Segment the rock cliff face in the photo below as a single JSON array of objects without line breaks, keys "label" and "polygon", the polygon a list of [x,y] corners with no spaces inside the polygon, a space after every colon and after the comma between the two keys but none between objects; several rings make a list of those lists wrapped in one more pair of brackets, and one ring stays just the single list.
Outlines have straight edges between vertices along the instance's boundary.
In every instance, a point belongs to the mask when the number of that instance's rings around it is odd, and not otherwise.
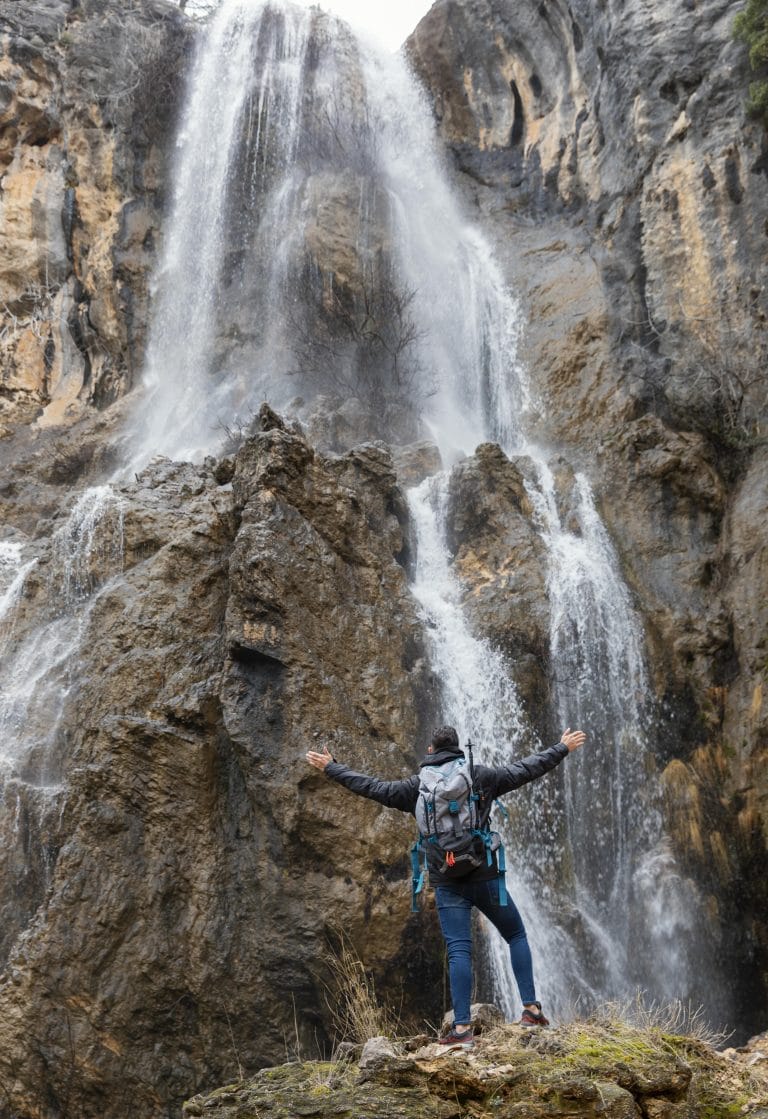
[{"label": "rock cliff face", "polygon": [[[323,999],[328,937],[334,925],[368,948],[393,991],[438,966],[427,948],[414,948],[408,889],[401,879],[411,830],[398,816],[379,816],[371,804],[352,812],[341,794],[305,765],[304,753],[316,740],[338,744],[351,764],[409,773],[419,735],[419,698],[429,685],[404,566],[407,523],[390,458],[381,447],[366,446],[329,461],[265,412],[264,427],[224,464],[193,467],[160,461],[119,493],[123,572],[98,590],[82,622],[86,632],[60,720],[67,734],[66,755],[56,752],[67,779],[67,797],[43,823],[53,861],[35,915],[10,940],[0,992],[2,1082],[16,1114],[160,1115],[199,1085],[231,1076],[240,1060],[250,1067],[281,1058],[293,1046],[326,1045],[328,1012]],[[39,618],[40,597],[57,591],[56,557],[41,549],[40,567],[55,570],[28,585],[24,618]],[[94,549],[101,554],[117,532],[115,518],[102,518]],[[13,858],[24,839],[11,832],[5,844]]]},{"label": "rock cliff face", "polygon": [[34,420],[38,427],[72,420],[89,406],[102,407],[126,390],[140,370],[147,322],[147,283],[154,256],[181,81],[184,57],[190,41],[187,22],[171,3],[130,3],[119,7],[96,0],[73,4],[63,0],[29,3],[5,3],[0,12],[0,117],[2,184],[3,246],[0,255],[0,300],[6,310],[1,352],[2,421]]},{"label": "rock cliff face", "polygon": [[[749,72],[743,48],[731,39],[732,6],[721,2],[677,5],[512,4],[499,0],[438,0],[407,43],[411,61],[430,91],[441,133],[454,155],[461,180],[483,214],[525,310],[525,344],[546,440],[554,438],[589,475],[645,622],[659,711],[658,754],[666,779],[681,859],[711,890],[712,906],[736,898],[751,941],[766,945],[762,887],[755,887],[750,867],[764,864],[767,812],[765,670],[766,533],[763,509],[767,466],[764,434],[768,396],[763,357],[766,337],[766,143],[763,128],[745,118],[743,103]],[[506,615],[502,558],[473,557],[467,534],[458,561],[482,628],[510,647],[535,644],[546,605],[539,595],[532,628]],[[741,955],[742,930],[724,938]]]},{"label": "rock cliff face", "polygon": [[[331,924],[340,923],[390,989],[443,993],[436,943],[409,919],[405,860],[410,827],[325,785],[301,760],[312,741],[337,742],[346,762],[395,776],[409,771],[436,698],[406,577],[412,547],[402,488],[437,467],[436,449],[363,443],[369,420],[353,399],[339,408],[319,401],[304,436],[268,413],[231,456],[199,466],[158,462],[120,490],[84,563],[80,653],[54,670],[61,707],[52,744],[44,734],[4,793],[0,950],[0,1115],[163,1116],[196,1090],[328,1039],[323,951]],[[539,404],[538,429],[588,472],[647,628],[651,674],[659,703],[658,750],[679,857],[721,914],[722,950],[744,1005],[761,1010],[766,982],[766,649],[768,461],[759,435],[765,419],[764,349],[766,185],[762,132],[742,116],[746,61],[730,37],[726,0],[657,6],[438,0],[408,44],[456,163],[456,181],[482,217],[526,311],[525,347]],[[127,394],[142,368],[149,290],[170,183],[173,129],[195,31],[173,4],[6,0],[0,7],[0,445],[2,533],[34,561],[9,639],[24,647],[43,613],[54,626],[57,596],[75,592],[55,541],[79,489],[111,468]],[[473,626],[514,658],[531,719],[544,721],[549,688],[546,567],[519,463],[486,444],[453,471],[449,535]],[[312,257],[352,280],[355,233],[339,183],[309,236]],[[21,780],[58,789],[41,801]],[[428,995],[413,1010],[437,1017]],[[48,712],[27,710],[29,729]]]}]

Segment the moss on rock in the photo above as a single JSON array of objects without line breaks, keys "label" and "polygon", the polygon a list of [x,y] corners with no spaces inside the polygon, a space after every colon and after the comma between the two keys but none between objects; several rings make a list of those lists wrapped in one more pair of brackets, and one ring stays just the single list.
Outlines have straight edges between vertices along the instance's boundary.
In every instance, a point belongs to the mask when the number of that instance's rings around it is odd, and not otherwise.
[{"label": "moss on rock", "polygon": [[576,1116],[585,1119],[700,1119],[734,1119],[738,1115],[761,1119],[768,1113],[768,1075],[721,1055],[704,1042],[654,1029],[639,1029],[620,1022],[609,1023],[589,1021],[533,1033],[518,1026],[505,1026],[481,1036],[472,1051],[448,1050],[431,1043],[410,1052],[407,1041],[397,1045],[399,1052],[363,1069],[352,1063],[302,1062],[260,1071],[253,1079],[193,1099],[184,1106],[185,1116],[207,1115],[217,1119],[292,1119],[301,1115],[322,1119],[379,1119],[383,1116],[406,1119],[556,1119]]}]

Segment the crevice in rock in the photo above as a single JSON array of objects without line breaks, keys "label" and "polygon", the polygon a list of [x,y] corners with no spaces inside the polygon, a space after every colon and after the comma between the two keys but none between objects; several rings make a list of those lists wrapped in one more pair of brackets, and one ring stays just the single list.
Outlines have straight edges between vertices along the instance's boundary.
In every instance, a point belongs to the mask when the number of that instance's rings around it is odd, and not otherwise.
[{"label": "crevice in rock", "polygon": [[75,292],[74,304],[67,319],[67,325],[74,344],[82,356],[84,365],[83,376],[83,386],[91,383],[92,369],[91,357],[86,342],[82,319],[87,318],[87,300],[81,302],[79,296],[84,298],[85,294],[80,284],[76,285],[80,290]]},{"label": "crevice in rock", "polygon": [[737,160],[732,151],[726,157],[724,166],[725,174],[725,180],[727,192],[731,200],[735,205],[739,205],[742,201],[744,192],[741,182]]},{"label": "crevice in rock", "polygon": [[235,642],[230,645],[230,655],[234,661],[251,670],[258,670],[272,674],[277,675],[287,667],[284,662],[274,655],[254,647]]},{"label": "crevice in rock", "polygon": [[514,81],[510,81],[510,86],[514,102],[514,118],[510,136],[510,146],[513,147],[520,145],[524,135],[525,123],[524,119],[523,104],[517,85]]},{"label": "crevice in rock", "polygon": [[573,15],[571,13],[571,23],[574,47],[577,53],[582,50],[584,43],[583,35],[580,27]]}]

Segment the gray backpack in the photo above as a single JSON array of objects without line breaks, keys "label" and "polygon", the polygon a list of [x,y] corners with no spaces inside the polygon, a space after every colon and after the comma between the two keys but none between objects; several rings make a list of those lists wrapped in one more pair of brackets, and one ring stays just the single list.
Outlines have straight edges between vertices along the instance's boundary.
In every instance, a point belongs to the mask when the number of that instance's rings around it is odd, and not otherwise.
[{"label": "gray backpack", "polygon": [[[480,827],[479,794],[476,790],[471,744],[468,744],[469,764],[461,756],[437,766],[423,766],[420,772],[420,781],[415,814],[420,836],[411,851],[413,878],[413,909],[417,909],[416,898],[423,886],[427,870],[439,881],[447,882],[460,880],[483,865],[493,866],[493,851],[498,851],[498,864],[500,875],[505,871],[504,855],[499,836],[487,827]],[[500,904],[506,903],[501,879]]]}]

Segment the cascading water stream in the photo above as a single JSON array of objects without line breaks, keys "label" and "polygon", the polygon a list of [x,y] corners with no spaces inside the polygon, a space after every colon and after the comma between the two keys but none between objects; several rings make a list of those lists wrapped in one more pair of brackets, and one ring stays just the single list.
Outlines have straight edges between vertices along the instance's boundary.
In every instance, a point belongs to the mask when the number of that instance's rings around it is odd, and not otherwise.
[{"label": "cascading water stream", "polygon": [[56,785],[61,764],[55,746],[58,723],[71,682],[72,665],[93,601],[93,593],[122,567],[122,498],[108,485],[85,490],[51,541],[50,578],[43,590],[35,621],[17,641],[9,640],[0,668],[0,735],[6,762],[22,779],[35,786]]},{"label": "cascading water stream", "polygon": [[[443,687],[443,718],[456,727],[462,741],[477,742],[477,759],[489,765],[505,766],[515,757],[534,752],[542,745],[529,727],[505,659],[489,642],[472,635],[462,607],[462,590],[451,569],[445,534],[449,498],[447,473],[426,480],[408,495],[412,520],[418,542],[417,565],[412,589],[425,613],[431,664]],[[497,812],[492,826],[503,835],[509,858],[507,878],[509,890],[520,910],[529,917],[529,939],[539,979],[539,994],[551,1009],[562,1012],[568,1007],[561,988],[563,974],[568,976],[569,989],[589,990],[589,983],[574,943],[555,918],[556,898],[549,879],[558,872],[554,836],[548,835],[540,850],[530,837],[543,829],[535,786],[530,787],[510,801],[507,818]],[[511,1018],[517,1013],[516,994],[507,947],[488,923],[483,921],[493,998]],[[558,960],[557,975],[543,964],[554,957]]]},{"label": "cascading water stream", "polygon": [[[78,675],[78,658],[99,594],[122,569],[123,549],[122,528],[123,500],[109,485],[86,489],[38,557],[21,563],[21,549],[14,545],[0,545],[0,561],[15,548],[15,574],[0,599],[0,907],[5,915],[0,937],[0,962],[46,896],[66,792],[66,772],[69,741],[60,724]],[[0,588],[3,584],[4,565],[0,562]]]}]

